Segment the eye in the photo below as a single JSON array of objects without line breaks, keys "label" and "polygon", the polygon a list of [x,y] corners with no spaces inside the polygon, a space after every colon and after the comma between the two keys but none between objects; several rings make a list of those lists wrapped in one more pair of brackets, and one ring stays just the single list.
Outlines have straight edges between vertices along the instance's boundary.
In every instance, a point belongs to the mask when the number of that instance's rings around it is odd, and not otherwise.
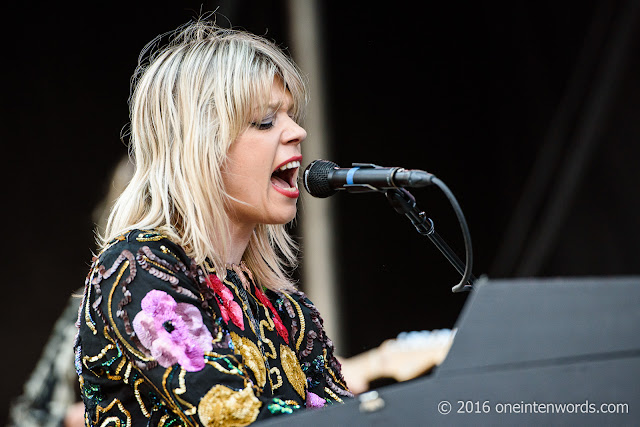
[{"label": "eye", "polygon": [[273,127],[274,125],[274,118],[273,116],[269,116],[267,117],[266,117],[262,120],[258,122],[252,122],[251,125],[255,127],[259,130],[267,130]]}]

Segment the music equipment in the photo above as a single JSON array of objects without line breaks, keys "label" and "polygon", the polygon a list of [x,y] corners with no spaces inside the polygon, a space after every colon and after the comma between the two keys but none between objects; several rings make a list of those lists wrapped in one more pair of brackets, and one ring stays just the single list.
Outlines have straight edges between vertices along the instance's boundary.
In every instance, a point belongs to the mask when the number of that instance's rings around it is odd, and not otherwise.
[{"label": "music equipment", "polygon": [[262,425],[297,426],[335,426],[516,425],[588,425],[640,425],[640,277],[576,278],[499,280],[480,279],[471,293],[456,324],[457,332],[447,358],[430,376],[388,386],[360,395],[344,404],[265,421]]},{"label": "music equipment", "polygon": [[406,187],[423,187],[432,184],[433,175],[422,170],[408,170],[398,167],[382,167],[377,165],[365,163],[354,163],[351,168],[341,168],[334,162],[318,159],[309,164],[305,170],[302,176],[304,187],[311,196],[322,198],[329,197],[339,190],[350,192],[363,192],[378,191]]}]

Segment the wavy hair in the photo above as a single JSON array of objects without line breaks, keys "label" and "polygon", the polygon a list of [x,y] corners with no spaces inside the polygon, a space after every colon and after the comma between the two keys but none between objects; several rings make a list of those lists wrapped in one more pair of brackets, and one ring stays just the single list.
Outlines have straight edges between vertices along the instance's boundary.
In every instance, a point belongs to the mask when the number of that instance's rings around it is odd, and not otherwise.
[{"label": "wavy hair", "polygon": [[[220,275],[226,275],[225,261],[230,241],[228,211],[230,200],[222,180],[222,171],[230,145],[250,124],[257,108],[267,107],[274,78],[279,78],[292,95],[295,120],[301,120],[308,94],[305,80],[295,63],[274,43],[247,32],[221,28],[210,22],[199,20],[187,24],[171,34],[165,47],[157,47],[164,36],[158,36],[143,49],[133,78],[130,102],[130,151],[136,166],[133,177],[112,208],[105,231],[99,242],[102,248],[116,236],[132,229],[156,229],[180,245],[201,266],[207,258],[211,261]],[[283,224],[258,224],[242,258],[259,283],[273,290],[284,291],[294,289],[288,270],[297,266],[297,246]]]}]

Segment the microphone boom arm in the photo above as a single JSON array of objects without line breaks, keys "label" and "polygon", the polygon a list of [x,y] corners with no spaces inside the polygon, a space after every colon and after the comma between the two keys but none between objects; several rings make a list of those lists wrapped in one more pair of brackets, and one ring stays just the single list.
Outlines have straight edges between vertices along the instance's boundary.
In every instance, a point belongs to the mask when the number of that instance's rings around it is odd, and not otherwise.
[{"label": "microphone boom arm", "polygon": [[[432,174],[419,170],[408,170],[397,167],[388,168],[369,163],[352,163],[353,168],[342,169],[336,163],[319,159],[308,165],[303,174],[304,188],[314,197],[324,198],[333,195],[339,190],[351,193],[377,192],[384,193],[395,210],[409,219],[420,234],[427,236],[444,255],[462,276],[461,281],[452,288],[452,292],[458,292],[471,290],[476,279],[472,273],[473,256],[470,235],[467,224],[461,209],[454,195],[444,183]],[[444,241],[435,231],[433,221],[426,216],[425,212],[418,209],[414,196],[403,187],[424,187],[432,184],[438,186],[445,194],[449,200],[457,216],[462,232],[465,244],[466,262],[462,262]]]},{"label": "microphone boom arm", "polygon": [[[471,272],[472,266],[472,257],[471,244],[468,229],[461,212],[456,202],[453,208],[457,207],[456,212],[464,233],[467,259],[466,265],[459,258],[443,239],[439,235],[435,230],[433,221],[427,217],[426,213],[418,208],[414,196],[408,191],[400,188],[385,191],[385,194],[392,207],[400,214],[404,215],[409,219],[416,229],[418,233],[429,238],[432,242],[463,277],[459,284],[452,288],[452,292],[470,291],[476,279]],[[452,195],[448,194],[453,205],[455,198],[451,200]],[[442,189],[439,183],[433,182],[437,185]],[[434,176],[433,181],[438,180]]]}]

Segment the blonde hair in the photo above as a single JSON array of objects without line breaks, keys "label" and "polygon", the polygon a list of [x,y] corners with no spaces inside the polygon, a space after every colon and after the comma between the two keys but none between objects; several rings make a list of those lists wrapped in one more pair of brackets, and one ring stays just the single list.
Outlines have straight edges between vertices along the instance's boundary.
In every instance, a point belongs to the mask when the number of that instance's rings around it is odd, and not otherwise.
[{"label": "blonde hair", "polygon": [[[132,80],[130,146],[136,165],[136,170],[129,184],[115,203],[100,243],[103,247],[116,236],[132,229],[156,229],[184,248],[188,255],[201,265],[208,258],[221,276],[226,274],[225,262],[229,244],[229,222],[226,209],[230,202],[222,177],[222,169],[232,142],[248,127],[258,108],[266,108],[275,78],[279,78],[292,96],[295,119],[300,120],[307,101],[306,84],[297,66],[272,42],[246,32],[221,28],[212,23],[200,20],[186,24],[173,33],[167,45],[157,49],[161,35],[145,47]],[[260,285],[279,291],[295,289],[286,270],[297,266],[297,246],[282,224],[258,224],[242,258]]]}]

